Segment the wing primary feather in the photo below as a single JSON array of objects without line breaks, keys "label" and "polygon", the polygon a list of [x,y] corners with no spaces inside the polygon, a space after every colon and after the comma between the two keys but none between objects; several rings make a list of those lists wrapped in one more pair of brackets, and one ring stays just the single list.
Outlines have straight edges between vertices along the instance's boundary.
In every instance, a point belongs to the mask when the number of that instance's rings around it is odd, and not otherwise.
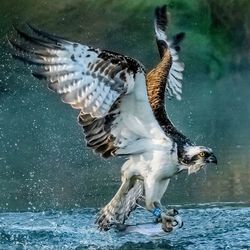
[{"label": "wing primary feather", "polygon": [[37,37],[32,36],[20,30],[16,27],[14,25],[14,28],[17,33],[20,37],[26,41],[36,45],[38,45],[46,48],[53,49],[66,50],[61,45],[49,43],[44,40]]},{"label": "wing primary feather", "polygon": [[168,21],[166,13],[167,11],[167,5],[163,5],[162,7],[156,7],[155,12],[156,22],[156,26],[157,24],[158,28],[164,32],[166,31],[166,28]]},{"label": "wing primary feather", "polygon": [[28,23],[26,23],[26,24],[33,32],[39,36],[40,36],[54,42],[56,42],[56,44],[61,42],[64,43],[71,44],[71,43],[59,36],[52,34],[49,33],[41,30]]},{"label": "wing primary feather", "polygon": [[180,44],[180,42],[182,42],[185,37],[185,33],[183,32],[179,32],[181,33],[177,33],[177,34],[173,36],[172,40],[172,44],[174,47]]},{"label": "wing primary feather", "polygon": [[157,44],[160,56],[162,58],[164,54],[164,52],[168,46],[167,41],[167,37],[165,33],[168,21],[166,12],[167,8],[166,4],[161,7],[157,7],[155,10],[155,17],[154,26]]},{"label": "wing primary feather", "polygon": [[11,38],[7,37],[7,40],[10,46],[14,51],[23,53],[27,53],[27,55],[32,56],[40,56],[40,58],[43,58],[48,57],[52,58],[56,55],[53,55],[47,52],[46,50],[34,49],[28,47],[23,44],[20,44],[16,42],[16,41]]},{"label": "wing primary feather", "polygon": [[33,65],[42,66],[40,65],[44,62],[38,59],[32,58],[30,58],[26,57],[19,54],[12,54],[12,57],[19,60],[24,62],[25,63],[31,64]]},{"label": "wing primary feather", "polygon": [[[180,80],[184,78],[182,72],[184,69],[184,65],[179,60],[178,51],[180,51],[180,42],[185,38],[185,33],[181,32],[174,35],[171,41],[167,41],[167,36],[165,32],[167,27],[168,22],[167,15],[167,9],[165,5],[161,7],[157,7],[155,10],[155,21],[154,26],[155,28],[156,40],[160,56],[162,60],[166,60],[163,58],[167,56],[170,51],[171,59],[171,64],[167,64],[165,69],[168,73],[168,76],[166,78],[167,83],[166,88],[169,96],[175,96],[179,101],[181,98],[180,94],[181,92],[181,84]],[[162,74],[162,83],[164,78],[164,74]]]}]

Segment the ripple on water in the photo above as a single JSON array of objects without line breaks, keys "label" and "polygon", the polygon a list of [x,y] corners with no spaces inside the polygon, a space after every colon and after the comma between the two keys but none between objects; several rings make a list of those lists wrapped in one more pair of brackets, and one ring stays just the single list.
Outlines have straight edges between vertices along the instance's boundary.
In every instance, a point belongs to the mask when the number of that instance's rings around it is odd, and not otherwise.
[{"label": "ripple on water", "polygon": [[[152,237],[136,233],[127,234],[123,233],[118,233],[113,230],[106,232],[99,232],[94,225],[94,219],[97,211],[94,209],[84,209],[75,211],[67,212],[58,211],[34,213],[30,212],[16,213],[0,213],[0,249],[78,249],[76,250],[84,249],[206,249],[250,249],[250,207],[243,206],[221,205],[208,204],[205,206],[191,207],[179,210],[181,216],[184,222],[184,227],[170,234],[159,237]],[[146,212],[142,210],[137,210],[130,219],[129,223],[145,222],[151,220],[150,215]]]}]

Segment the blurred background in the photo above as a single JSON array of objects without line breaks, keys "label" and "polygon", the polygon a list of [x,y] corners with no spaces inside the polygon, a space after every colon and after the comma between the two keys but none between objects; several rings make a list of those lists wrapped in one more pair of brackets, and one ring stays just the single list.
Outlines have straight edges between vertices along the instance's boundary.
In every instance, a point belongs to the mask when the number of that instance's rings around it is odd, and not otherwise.
[{"label": "blurred background", "polygon": [[77,111],[62,103],[56,95],[48,90],[45,84],[31,76],[29,68],[21,63],[13,60],[6,42],[6,35],[12,33],[12,24],[22,27],[27,21],[44,30],[81,43],[115,51],[139,59],[149,71],[159,60],[153,32],[153,13],[156,5],[168,4],[170,16],[169,34],[182,31],[186,32],[186,38],[182,45],[181,57],[186,66],[183,87],[183,101],[172,100],[167,102],[168,113],[178,129],[198,144],[213,147],[218,159],[218,167],[210,166],[196,174],[190,175],[183,173],[172,179],[170,186],[164,197],[164,204],[192,204],[216,202],[240,202],[249,203],[250,177],[250,103],[249,99],[250,91],[250,0],[167,0],[163,1],[139,0],[102,0],[98,1],[86,0],[56,0],[52,1],[42,0],[0,0],[0,162],[0,211],[40,211],[50,209],[70,209],[88,207],[101,207],[114,195],[120,183],[120,167],[125,159],[116,159],[104,160],[97,157],[85,146],[83,133],[76,121]]}]

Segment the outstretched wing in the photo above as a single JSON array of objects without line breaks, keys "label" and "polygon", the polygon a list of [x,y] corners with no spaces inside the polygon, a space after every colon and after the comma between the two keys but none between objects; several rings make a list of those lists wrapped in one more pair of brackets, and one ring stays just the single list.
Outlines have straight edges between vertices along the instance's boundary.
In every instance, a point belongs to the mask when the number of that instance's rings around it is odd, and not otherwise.
[{"label": "outstretched wing", "polygon": [[167,77],[167,83],[166,87],[168,95],[171,97],[175,96],[179,100],[181,100],[182,86],[182,82],[183,76],[182,72],[184,71],[184,63],[179,60],[178,52],[180,51],[180,45],[179,47],[180,42],[184,39],[185,34],[183,32],[177,34],[173,36],[172,40],[168,40],[166,33],[166,29],[168,22],[166,9],[166,5],[155,8],[155,18],[154,25],[156,40],[161,59],[163,57],[167,48],[171,55],[171,65],[169,69],[169,73]]},{"label": "outstretched wing", "polygon": [[[97,49],[81,44],[68,41],[37,29],[29,25],[30,32],[27,33],[16,29],[19,36],[19,40],[8,39],[13,49],[13,56],[23,61],[36,66],[33,75],[40,79],[45,79],[48,83],[48,87],[60,95],[63,102],[70,104],[73,108],[80,109],[79,122],[83,127],[86,137],[87,145],[99,153],[104,157],[108,157],[115,154],[117,149],[126,147],[131,141],[138,140],[141,136],[142,130],[138,127],[140,122],[136,119],[136,102],[138,98],[143,102],[147,103],[145,117],[152,111],[149,106],[146,91],[144,70],[141,64],[132,58],[108,51]],[[134,106],[130,103],[127,108],[123,108],[126,103],[125,97],[133,95]],[[134,85],[139,86],[140,93],[136,93]],[[125,123],[125,118],[128,118],[129,125]]]},{"label": "outstretched wing", "polygon": [[155,17],[154,26],[157,44],[159,52],[161,58],[161,62],[152,70],[147,74],[147,88],[149,101],[150,103],[156,119],[163,130],[167,136],[171,138],[176,142],[178,142],[178,145],[187,143],[188,139],[181,133],[177,130],[168,117],[165,108],[165,92],[167,92],[168,96],[175,96],[179,100],[181,99],[182,87],[181,81],[183,77],[184,64],[179,61],[178,52],[180,49],[179,44],[184,37],[184,33],[180,33],[174,36],[172,40],[168,41],[165,33],[167,25],[167,20],[166,5],[155,8]]}]

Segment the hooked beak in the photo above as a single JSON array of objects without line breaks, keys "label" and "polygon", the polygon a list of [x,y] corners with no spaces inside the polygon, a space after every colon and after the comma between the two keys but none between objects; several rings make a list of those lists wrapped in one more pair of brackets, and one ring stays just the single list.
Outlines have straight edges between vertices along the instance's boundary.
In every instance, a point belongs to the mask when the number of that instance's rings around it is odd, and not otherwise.
[{"label": "hooked beak", "polygon": [[217,159],[215,155],[213,154],[207,159],[207,163],[213,163],[217,165]]}]

